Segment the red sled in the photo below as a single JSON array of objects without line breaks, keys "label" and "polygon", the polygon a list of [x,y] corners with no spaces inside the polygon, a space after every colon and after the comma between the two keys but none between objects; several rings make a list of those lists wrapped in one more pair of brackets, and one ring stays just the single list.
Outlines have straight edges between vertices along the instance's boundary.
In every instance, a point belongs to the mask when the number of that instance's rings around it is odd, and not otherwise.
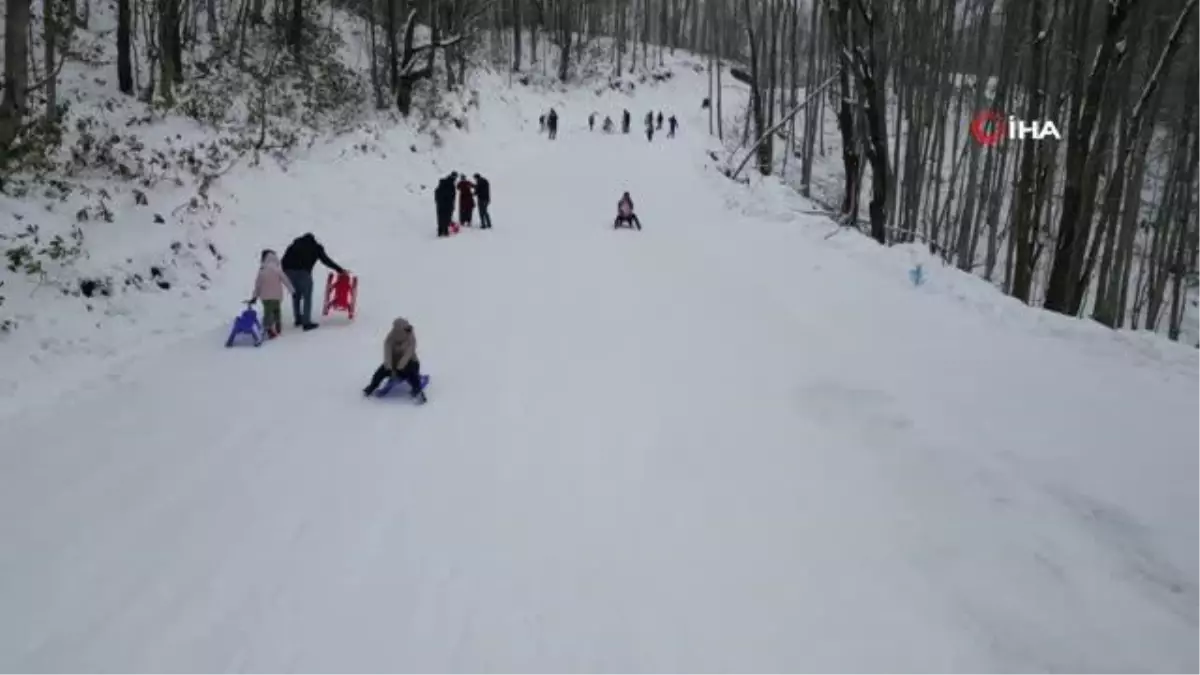
[{"label": "red sled", "polygon": [[357,297],[357,287],[358,281],[357,277],[346,273],[332,273],[328,274],[322,316],[328,316],[332,310],[343,311],[348,314],[349,319],[354,320]]},{"label": "red sled", "polygon": [[458,223],[452,222],[449,225],[449,231],[450,235],[454,235],[458,233],[460,229]]}]

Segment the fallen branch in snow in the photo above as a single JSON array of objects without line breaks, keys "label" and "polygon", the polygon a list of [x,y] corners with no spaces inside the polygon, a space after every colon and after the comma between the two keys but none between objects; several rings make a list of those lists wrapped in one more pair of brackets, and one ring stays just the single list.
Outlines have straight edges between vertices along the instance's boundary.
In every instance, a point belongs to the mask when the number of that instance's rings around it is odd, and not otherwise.
[{"label": "fallen branch in snow", "polygon": [[760,146],[776,132],[783,127],[797,114],[802,110],[820,93],[831,85],[838,77],[834,76],[828,79],[807,95],[805,99],[784,116],[774,125],[765,131],[753,145],[741,163],[729,177],[735,180],[757,151]]},{"label": "fallen branch in snow", "polygon": [[[205,175],[201,182],[198,190],[198,194],[207,200],[207,194],[209,189],[214,182],[228,173],[250,152],[247,150],[238,154],[234,158],[228,165],[218,172]],[[196,206],[196,198],[192,197],[185,202],[177,206],[170,212],[172,217],[176,216],[182,209]]]}]

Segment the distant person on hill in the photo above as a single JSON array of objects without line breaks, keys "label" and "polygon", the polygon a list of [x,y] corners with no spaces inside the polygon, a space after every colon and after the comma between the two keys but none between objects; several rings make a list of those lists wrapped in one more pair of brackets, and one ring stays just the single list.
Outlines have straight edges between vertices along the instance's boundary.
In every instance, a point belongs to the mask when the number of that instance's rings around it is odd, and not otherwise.
[{"label": "distant person on hill", "polygon": [[654,132],[654,128],[652,120],[648,120],[645,129],[646,135],[648,141],[652,141]]},{"label": "distant person on hill", "polygon": [[475,205],[475,201],[473,192],[474,186],[467,178],[465,174],[463,174],[457,185],[458,196],[459,222],[462,227],[470,227],[472,223],[473,213]]},{"label": "distant person on hill", "polygon": [[664,120],[663,115],[661,111],[658,111],[656,119],[656,129],[661,131]]},{"label": "distant person on hill", "polygon": [[549,133],[549,139],[552,140],[556,139],[558,120],[558,116],[555,110],[552,108],[549,112],[547,119],[547,125]]},{"label": "distant person on hill", "polygon": [[624,226],[629,227],[635,227],[639,232],[642,228],[640,221],[634,212],[633,202],[630,196],[629,192],[625,192],[618,203],[618,214],[614,223],[614,229]]},{"label": "distant person on hill", "polygon": [[327,267],[339,273],[348,272],[331,259],[312,233],[306,233],[292,242],[285,251],[281,261],[282,269],[293,287],[292,302],[295,325],[306,331],[319,327],[311,319],[313,284],[313,268],[318,261]]},{"label": "distant person on hill", "polygon": [[654,118],[653,116],[653,112],[647,112],[647,113],[644,119],[645,126],[649,127],[653,127],[653,122]]},{"label": "distant person on hill", "polygon": [[631,116],[628,110],[624,109],[622,117],[622,133],[627,135],[630,131],[631,121]]},{"label": "distant person on hill", "polygon": [[588,119],[589,131],[594,131],[595,119],[596,116],[595,113],[591,113]]},{"label": "distant person on hill", "polygon": [[449,237],[449,225],[453,218],[456,190],[457,172],[452,172],[440,180],[434,192],[434,196],[437,212],[437,237]]},{"label": "distant person on hill", "polygon": [[416,351],[417,343],[412,324],[402,317],[397,317],[394,321],[391,329],[384,340],[383,361],[373,374],[369,383],[363,390],[363,396],[369,396],[375,392],[385,379],[389,377],[405,381],[411,389],[412,397],[422,404],[428,401],[421,385],[420,363]]},{"label": "distant person on hill", "polygon": [[604,133],[612,133],[614,129],[614,124],[610,116],[606,116],[603,124],[602,129]]},{"label": "distant person on hill", "polygon": [[546,115],[544,114],[539,117],[539,121],[540,133],[544,133],[546,130]]},{"label": "distant person on hill", "polygon": [[672,138],[675,137],[678,122],[675,116],[671,115],[668,120],[669,129],[668,130],[668,138]]},{"label": "distant person on hill", "polygon": [[282,331],[282,303],[285,287],[294,297],[295,289],[282,269],[280,261],[275,251],[266,248],[261,254],[259,270],[255,282],[253,295],[249,302],[253,304],[257,301],[261,301],[263,306],[263,318],[262,323],[268,339],[276,338]]},{"label": "distant person on hill", "polygon": [[478,173],[475,173],[475,193],[481,220],[481,229],[491,229],[492,225],[488,209],[491,200],[490,195],[490,182]]}]

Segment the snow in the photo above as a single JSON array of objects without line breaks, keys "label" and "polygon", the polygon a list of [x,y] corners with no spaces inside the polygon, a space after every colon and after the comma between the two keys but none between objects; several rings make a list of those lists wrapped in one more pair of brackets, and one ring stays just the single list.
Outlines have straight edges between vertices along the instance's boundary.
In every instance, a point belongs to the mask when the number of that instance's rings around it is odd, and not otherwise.
[{"label": "snow", "polygon": [[[34,323],[9,337],[0,364],[11,393],[0,401],[0,669],[24,671],[744,671],[1194,671],[1198,669],[1197,351],[1150,335],[1116,332],[1029,308],[912,247],[886,249],[810,214],[814,206],[772,180],[736,185],[711,167],[701,76],[676,67],[674,80],[625,94],[502,88],[495,76],[478,77],[482,101],[466,133],[448,133],[434,150],[403,129],[381,129],[366,154],[355,136],[317,146],[289,166],[237,167],[212,188],[219,224],[205,231],[225,253],[207,292],[147,294],[113,299],[124,309],[125,329],[90,330],[86,313],[52,304],[55,324]],[[227,328],[252,283],[257,255],[309,229],[361,280],[360,314],[254,348],[223,349]],[[432,378],[426,407],[359,396],[396,314],[415,323],[421,361]],[[492,181],[494,230],[435,240],[431,184],[449,170],[484,173]],[[587,112],[618,115],[622,106],[680,115],[679,138],[588,134]],[[629,189],[646,230],[613,232],[615,202]],[[558,142],[536,137],[536,114],[554,104],[562,119]],[[928,280],[914,288],[906,273],[919,262]]]}]

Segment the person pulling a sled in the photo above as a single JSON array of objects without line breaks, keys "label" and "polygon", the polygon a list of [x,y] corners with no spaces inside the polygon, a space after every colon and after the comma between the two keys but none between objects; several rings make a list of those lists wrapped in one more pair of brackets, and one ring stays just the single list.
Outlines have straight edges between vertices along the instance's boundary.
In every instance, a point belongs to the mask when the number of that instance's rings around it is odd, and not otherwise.
[{"label": "person pulling a sled", "polygon": [[347,270],[332,260],[312,233],[307,233],[296,239],[286,248],[281,260],[281,266],[293,289],[292,302],[295,325],[309,331],[319,326],[311,320],[313,285],[313,269],[318,261],[327,267],[341,274],[348,274]]},{"label": "person pulling a sled", "polygon": [[413,327],[409,321],[402,317],[397,317],[384,341],[384,361],[373,374],[369,383],[363,390],[363,396],[371,396],[387,377],[405,381],[409,385],[413,398],[422,404],[428,401],[421,385],[420,363],[416,351],[417,343]]},{"label": "person pulling a sled", "polygon": [[631,198],[629,192],[625,192],[618,203],[618,214],[614,223],[614,229],[622,227],[635,227],[639,232],[642,228],[640,221],[634,212],[633,203]]}]

